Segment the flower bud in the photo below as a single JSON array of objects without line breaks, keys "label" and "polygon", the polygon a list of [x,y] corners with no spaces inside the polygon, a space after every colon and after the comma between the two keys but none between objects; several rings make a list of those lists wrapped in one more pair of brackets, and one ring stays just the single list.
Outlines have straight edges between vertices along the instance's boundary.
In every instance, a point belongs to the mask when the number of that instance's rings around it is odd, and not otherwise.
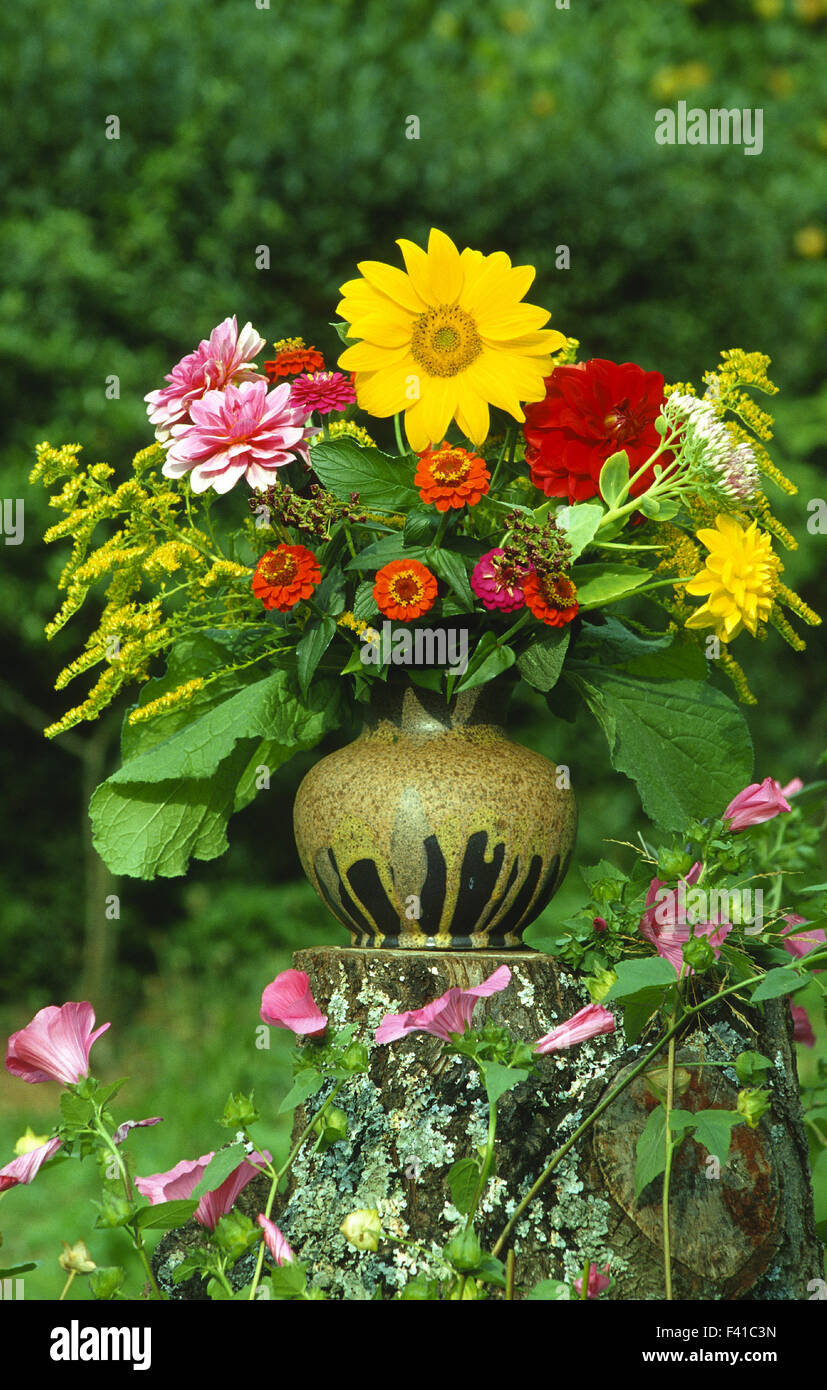
[{"label": "flower bud", "polygon": [[669,882],[686,876],[694,864],[691,856],[676,849],[665,848],[660,851],[658,858],[658,873],[665,880]]},{"label": "flower bud", "polygon": [[743,1115],[749,1128],[756,1129],[761,1118],[771,1106],[771,1099],[769,1094],[766,1090],[755,1088],[739,1090],[736,1109],[739,1114]]},{"label": "flower bud", "polygon": [[124,1281],[125,1274],[124,1270],[118,1267],[101,1267],[94,1270],[90,1279],[90,1289],[95,1300],[112,1300]]},{"label": "flower bud", "polygon": [[598,916],[593,919],[593,928],[596,934],[601,935],[608,930],[608,924],[603,917]]},{"label": "flower bud", "polygon": [[340,1227],[340,1232],[351,1245],[360,1250],[377,1251],[382,1229],[377,1209],[358,1209],[348,1215]]},{"label": "flower bud", "polygon": [[686,965],[690,966],[696,972],[703,972],[715,963],[715,953],[707,936],[695,936],[684,943],[682,950],[683,959]]},{"label": "flower bud", "polygon": [[353,1042],[347,1049],[343,1058],[343,1065],[348,1072],[357,1073],[366,1071],[368,1067],[368,1052],[365,1044]]},{"label": "flower bud", "polygon": [[133,1206],[122,1193],[109,1188],[104,1188],[101,1201],[98,1205],[99,1213],[94,1226],[101,1228],[113,1228],[124,1225],[134,1214]]},{"label": "flower bud", "polygon": [[600,1003],[605,997],[617,979],[617,973],[610,968],[597,971],[585,981],[588,990],[593,1003]]},{"label": "flower bud", "polygon": [[478,1267],[482,1258],[482,1254],[480,1242],[473,1228],[466,1228],[453,1237],[451,1241],[445,1247],[444,1254],[447,1261],[461,1273],[468,1272]]}]

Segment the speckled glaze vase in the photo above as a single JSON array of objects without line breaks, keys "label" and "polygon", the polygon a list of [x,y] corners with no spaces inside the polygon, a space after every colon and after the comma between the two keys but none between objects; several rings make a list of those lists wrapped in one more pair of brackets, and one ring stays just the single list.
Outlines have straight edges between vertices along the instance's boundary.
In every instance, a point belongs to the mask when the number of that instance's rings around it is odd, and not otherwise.
[{"label": "speckled glaze vase", "polygon": [[392,672],[387,683],[377,683],[361,736],[316,764],[299,786],[294,812],[296,842],[306,875],[335,917],[351,931],[354,946],[387,948],[495,949],[520,946],[522,932],[542,911],[566,875],[575,839],[577,812],[573,791],[557,787],[556,766],[541,755],[512,742],[500,724],[512,685],[500,680],[455,696],[450,702]]}]

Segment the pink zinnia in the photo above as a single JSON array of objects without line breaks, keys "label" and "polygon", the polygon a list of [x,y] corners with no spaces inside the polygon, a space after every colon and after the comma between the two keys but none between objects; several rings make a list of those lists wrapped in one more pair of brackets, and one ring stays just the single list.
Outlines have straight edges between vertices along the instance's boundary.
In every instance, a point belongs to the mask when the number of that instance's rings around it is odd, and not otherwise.
[{"label": "pink zinnia", "polygon": [[321,1013],[314,999],[306,972],[288,969],[275,978],[263,991],[261,1003],[260,1017],[266,1024],[289,1029],[298,1035],[314,1037],[322,1035],[326,1031],[327,1017]]},{"label": "pink zinnia", "polygon": [[213,329],[209,339],[202,340],[198,348],[180,360],[165,378],[170,385],[145,395],[150,422],[156,426],[156,434],[160,440],[168,438],[172,424],[187,417],[192,403],[202,398],[208,390],[220,389],[232,382],[265,381],[263,376],[245,365],[255,357],[266,343],[248,322],[239,335],[235,314]]},{"label": "pink zinnia", "polygon": [[827,946],[827,939],[824,928],[814,928],[808,932],[798,932],[798,928],[808,924],[808,919],[794,913],[782,914],[788,925],[782,932],[784,939],[781,944],[793,956],[799,958],[803,957],[819,947]]},{"label": "pink zinnia", "polygon": [[517,566],[506,566],[506,577],[513,582],[506,582],[502,575],[502,566],[497,562],[506,554],[502,548],[495,548],[482,555],[472,573],[470,581],[471,587],[487,609],[508,612],[516,610],[524,606],[525,600],[523,589],[513,580],[525,578],[529,571],[525,566],[521,575],[517,573]]},{"label": "pink zinnia", "polygon": [[781,812],[790,812],[792,808],[786,799],[778,782],[768,776],[762,783],[750,784],[731,801],[724,813],[724,820],[730,820],[729,830],[736,832],[771,819]]},{"label": "pink zinnia", "polygon": [[34,1179],[43,1164],[55,1154],[62,1142],[60,1138],[54,1137],[44,1144],[28,1151],[16,1158],[0,1170],[0,1193],[19,1184],[28,1184]]},{"label": "pink zinnia", "polygon": [[790,997],[790,1006],[794,1024],[793,1035],[794,1042],[809,1047],[815,1046],[816,1040],[808,1013],[804,1007],[795,1005]]},{"label": "pink zinnia", "polygon": [[6,1056],[6,1068],[13,1075],[33,1084],[53,1080],[68,1084],[75,1084],[88,1075],[90,1050],[97,1038],[111,1026],[109,1022],[92,1032],[96,1016],[89,1002],[68,1002],[61,1006],[48,1006],[40,1010],[26,1027],[10,1036]]},{"label": "pink zinnia", "polygon": [[452,1033],[463,1034],[470,1024],[474,1008],[478,999],[506,989],[511,977],[510,969],[506,966],[501,966],[480,985],[464,990],[458,987],[452,987],[437,999],[419,1009],[396,1015],[386,1014],[376,1032],[376,1042],[381,1043],[391,1042],[417,1031],[426,1032],[450,1042]]},{"label": "pink zinnia", "polygon": [[[587,1283],[587,1299],[596,1298],[608,1287],[611,1281],[608,1275],[610,1266],[608,1261],[600,1272],[595,1264],[590,1264]],[[582,1277],[573,1282],[578,1295],[582,1295]]]},{"label": "pink zinnia", "polygon": [[257,1220],[263,1231],[266,1245],[276,1264],[280,1266],[294,1262],[295,1256],[288,1243],[277,1225],[260,1213]]},{"label": "pink zinnia", "polygon": [[542,1054],[565,1049],[593,1037],[614,1032],[617,1024],[611,1012],[596,1003],[586,1006],[569,1019],[556,1027],[537,1041],[534,1045],[534,1050]]},{"label": "pink zinnia", "polygon": [[344,411],[348,405],[355,403],[356,393],[349,376],[339,372],[318,371],[310,374],[303,374],[295,377],[291,385],[291,401],[292,405],[303,410],[307,416],[314,411],[322,414]]},{"label": "pink zinnia", "polygon": [[307,441],[316,431],[306,429],[304,413],[291,407],[289,382],[268,391],[267,382],[262,380],[244,382],[238,387],[229,384],[224,390],[211,390],[190,406],[191,421],[173,425],[170,432],[173,437],[162,471],[166,477],[177,478],[189,475],[192,490],[199,494],[212,486],[218,494],[225,494],[244,476],[252,489],[265,489],[274,482],[275,470],[294,461],[297,455],[309,461]]},{"label": "pink zinnia", "polygon": [[[182,1160],[169,1171],[134,1180],[135,1186],[153,1205],[188,1198],[201,1180],[215,1153],[211,1152],[194,1161]],[[265,1150],[261,1153],[254,1152],[239,1164],[217,1189],[202,1196],[193,1215],[201,1224],[213,1229],[220,1218],[230,1211],[243,1188],[263,1170],[251,1166],[255,1162],[270,1162],[271,1154]]]}]

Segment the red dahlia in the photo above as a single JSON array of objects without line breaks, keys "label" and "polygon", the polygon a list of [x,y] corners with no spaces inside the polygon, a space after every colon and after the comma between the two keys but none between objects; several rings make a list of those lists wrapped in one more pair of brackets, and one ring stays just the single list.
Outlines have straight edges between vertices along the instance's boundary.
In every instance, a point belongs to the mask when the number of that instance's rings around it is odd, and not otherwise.
[{"label": "red dahlia", "polygon": [[[524,433],[531,481],[548,496],[566,498],[571,504],[597,496],[600,471],[608,456],[620,450],[627,450],[632,476],[658,447],[659,437],[654,425],[664,402],[664,378],[659,372],[647,372],[633,363],[617,364],[602,358],[583,363],[556,367],[545,381],[546,395],[542,401],[526,405]],[[655,481],[652,469],[647,469],[632,487],[631,496],[638,496]],[[665,465],[673,456],[666,451],[658,461]]]}]

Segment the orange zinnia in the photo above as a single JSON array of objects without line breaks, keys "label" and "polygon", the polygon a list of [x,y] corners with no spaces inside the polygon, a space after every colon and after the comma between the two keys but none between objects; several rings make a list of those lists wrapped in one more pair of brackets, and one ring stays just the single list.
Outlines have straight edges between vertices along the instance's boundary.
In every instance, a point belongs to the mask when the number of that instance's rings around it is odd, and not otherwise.
[{"label": "orange zinnia", "polygon": [[313,347],[307,348],[302,337],[282,340],[274,345],[276,350],[275,358],[264,363],[264,370],[271,381],[276,381],[283,377],[293,376],[303,373],[311,373],[325,369],[323,355]]},{"label": "orange zinnia", "polygon": [[373,596],[380,611],[391,619],[407,622],[420,616],[432,607],[437,595],[437,580],[428,568],[415,559],[391,561],[378,571],[373,591]]},{"label": "orange zinnia", "polygon": [[301,545],[293,546],[282,544],[274,551],[268,551],[260,559],[252,580],[253,593],[262,601],[265,608],[286,612],[302,600],[310,597],[321,580],[320,565],[313,553]]},{"label": "orange zinnia", "polygon": [[579,609],[576,586],[570,579],[558,576],[542,577],[533,569],[522,583],[522,587],[526,605],[535,616],[548,625],[558,627],[566,625],[575,617]]},{"label": "orange zinnia", "polygon": [[414,481],[424,502],[435,504],[438,511],[444,512],[451,508],[475,505],[489,489],[490,475],[482,458],[459,447],[454,447],[445,441],[437,448],[424,451],[419,455],[419,461]]}]

